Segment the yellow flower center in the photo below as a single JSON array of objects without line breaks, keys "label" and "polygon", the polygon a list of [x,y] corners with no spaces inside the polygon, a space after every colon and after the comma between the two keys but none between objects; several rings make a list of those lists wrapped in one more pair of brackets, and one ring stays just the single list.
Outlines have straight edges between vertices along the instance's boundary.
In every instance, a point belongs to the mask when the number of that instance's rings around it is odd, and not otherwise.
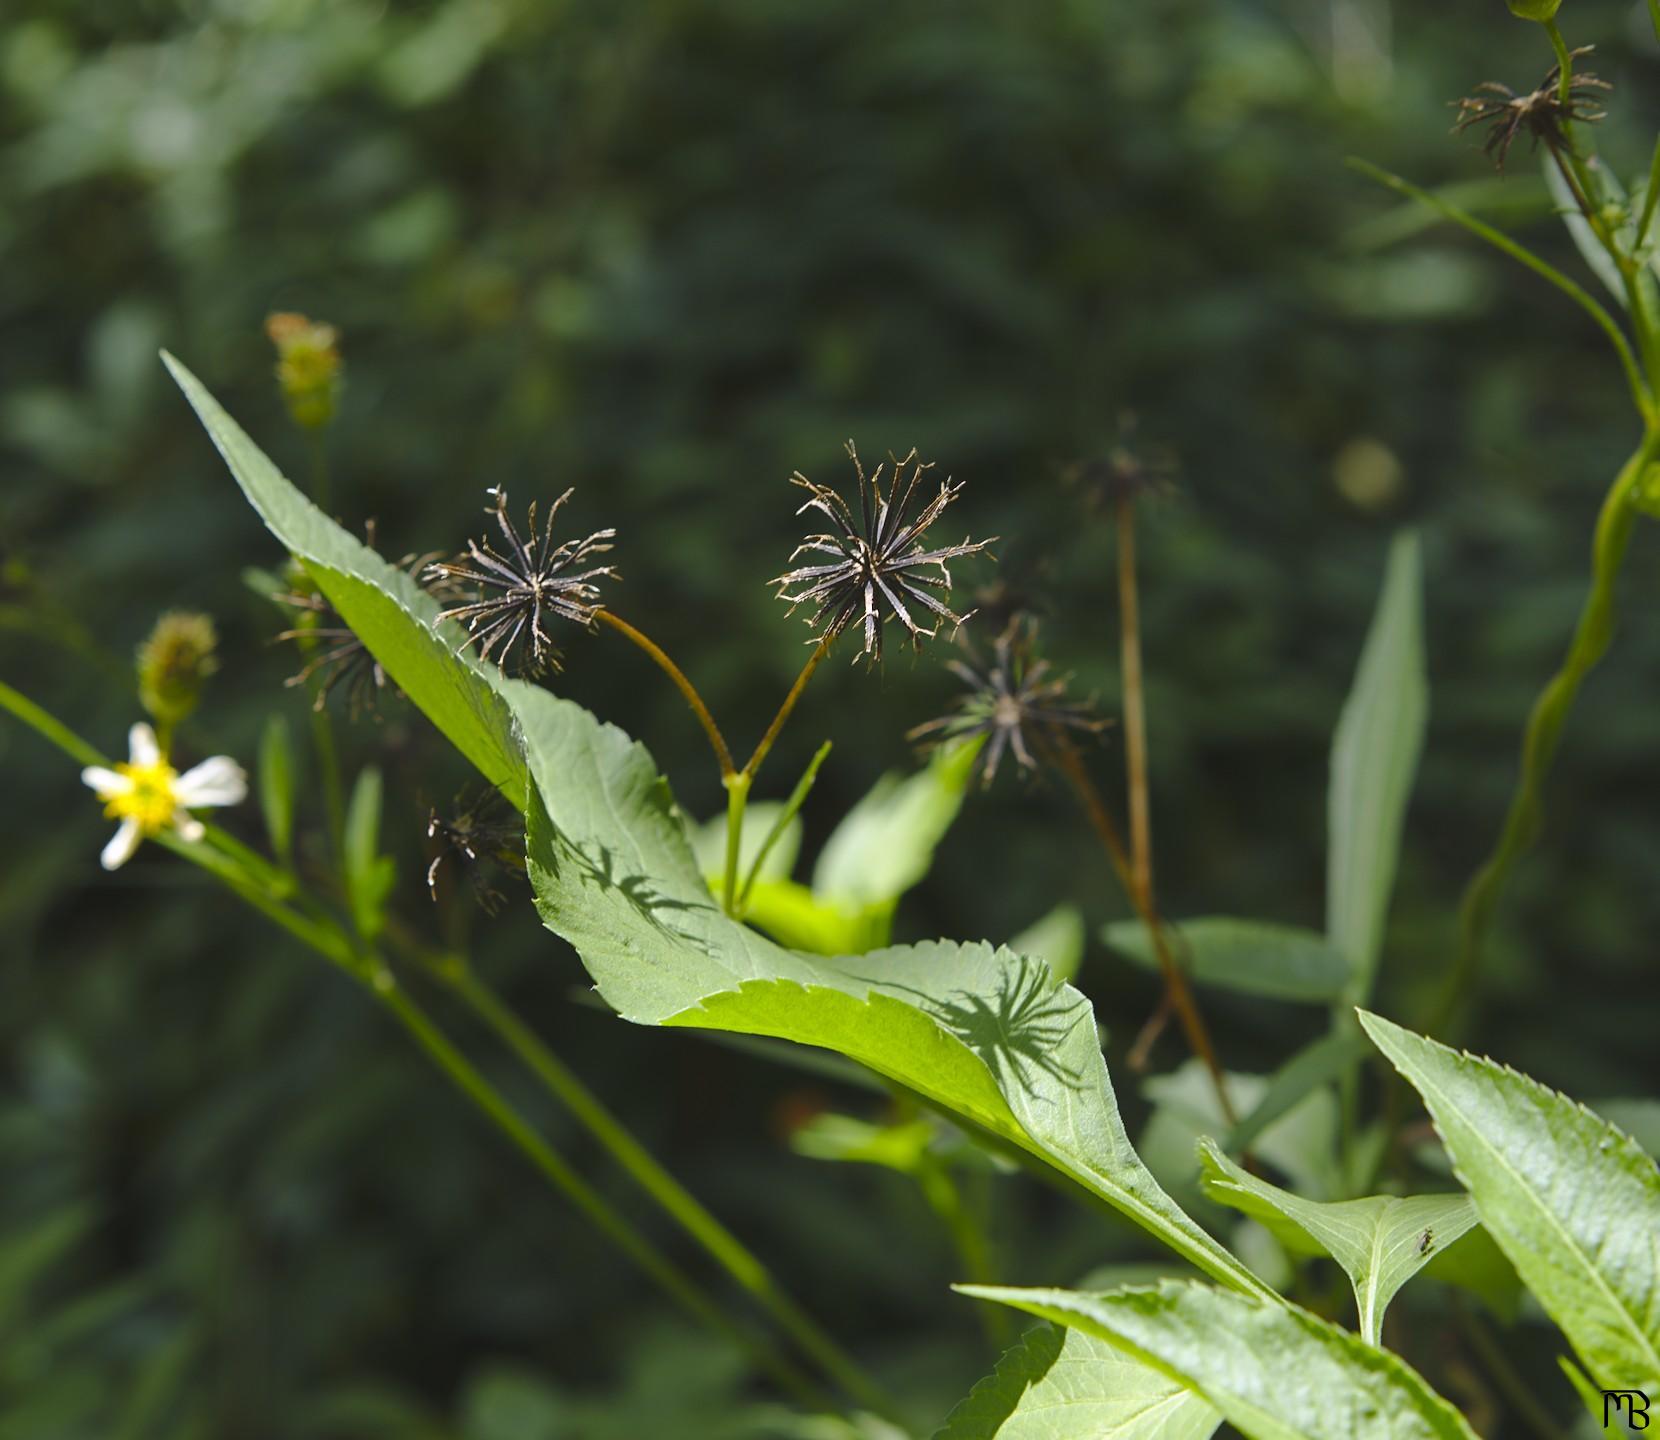
[{"label": "yellow flower center", "polygon": [[164,760],[159,759],[149,764],[117,763],[114,767],[117,773],[131,781],[131,789],[108,798],[105,811],[106,817],[135,820],[145,835],[154,835],[170,824],[179,805],[174,786],[178,773]]}]

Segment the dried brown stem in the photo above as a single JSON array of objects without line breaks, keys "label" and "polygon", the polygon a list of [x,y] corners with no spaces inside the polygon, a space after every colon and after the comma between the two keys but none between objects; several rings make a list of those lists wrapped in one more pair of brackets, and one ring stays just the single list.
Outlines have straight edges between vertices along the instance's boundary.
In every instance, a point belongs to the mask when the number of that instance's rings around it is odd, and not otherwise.
[{"label": "dried brown stem", "polygon": [[678,688],[699,721],[714,751],[724,780],[737,773],[726,742],[702,698],[690,681],[669,656],[645,634],[607,609],[595,610],[595,620],[611,627],[641,649],[665,672]]}]

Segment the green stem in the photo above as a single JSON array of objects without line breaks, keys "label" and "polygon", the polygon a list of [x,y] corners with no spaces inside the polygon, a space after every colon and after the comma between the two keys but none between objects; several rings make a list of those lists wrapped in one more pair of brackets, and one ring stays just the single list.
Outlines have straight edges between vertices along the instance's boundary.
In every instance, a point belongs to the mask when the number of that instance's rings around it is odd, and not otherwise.
[{"label": "green stem", "polygon": [[[1635,233],[1633,245],[1634,250],[1640,250],[1645,241],[1660,199],[1660,138],[1657,139],[1651,163],[1651,168],[1645,195],[1644,204]],[[1660,5],[1660,0],[1654,2]]]},{"label": "green stem", "polygon": [[372,991],[441,1070],[591,1222],[694,1317],[745,1346],[779,1383],[811,1406],[823,1403],[818,1389],[795,1365],[779,1356],[734,1321],[675,1264],[623,1219],[519,1114],[443,1033],[382,965],[372,964],[364,978]]},{"label": "green stem", "polygon": [[326,427],[319,426],[306,429],[307,444],[311,475],[311,498],[318,508],[327,513],[330,503],[330,474],[327,454]]},{"label": "green stem", "polygon": [[1553,17],[1543,23],[1556,56],[1559,73],[1558,102],[1564,109],[1569,106],[1571,99],[1572,65],[1572,57],[1556,22]]},{"label": "green stem", "polygon": [[1455,1298],[1454,1309],[1459,1326],[1500,1390],[1523,1423],[1541,1440],[1568,1440],[1569,1431],[1555,1422],[1546,1406],[1534,1395],[1501,1346],[1480,1318],[1459,1300]]},{"label": "green stem", "polygon": [[892,1417],[897,1406],[860,1367],[782,1288],[763,1263],[658,1162],[532,1029],[525,1025],[491,988],[478,979],[464,963],[436,966],[433,971],[515,1054],[640,1187],[746,1291],[751,1295],[826,1373],[862,1404]]},{"label": "green stem", "polygon": [[727,819],[722,891],[722,906],[725,915],[737,917],[737,875],[740,858],[743,823],[751,781],[750,771],[746,770],[731,774],[726,778],[727,798]]},{"label": "green stem", "polygon": [[750,895],[768,855],[781,837],[792,818],[799,812],[816,780],[816,775],[833,747],[828,739],[816,751],[761,845],[738,894],[737,912],[740,916],[746,911]]},{"label": "green stem", "polygon": [[820,640],[795,681],[768,728],[744,767],[743,774],[752,779],[771,748],[817,667],[828,654],[830,639],[826,637]]},{"label": "green stem", "polygon": [[1573,640],[1561,666],[1536,699],[1524,732],[1519,777],[1496,848],[1468,885],[1460,909],[1461,948],[1426,1030],[1437,1032],[1454,1019],[1475,983],[1483,940],[1511,869],[1536,839],[1541,825],[1543,787],[1559,744],[1561,733],[1584,679],[1609,648],[1616,620],[1616,584],[1638,513],[1631,497],[1648,466],[1660,455],[1660,425],[1651,425],[1640,447],[1623,466],[1604,498],[1593,540],[1591,586],[1577,624]]},{"label": "green stem", "polygon": [[[933,1156],[924,1156],[914,1173],[924,1195],[950,1234],[969,1283],[994,1285],[997,1281],[986,1234],[944,1162]],[[989,1344],[999,1355],[1013,1340],[1012,1314],[1007,1307],[982,1301],[977,1305]]]},{"label": "green stem", "polygon": [[[783,1387],[814,1409],[826,1403],[820,1388],[796,1366],[727,1315],[690,1277],[615,1212],[522,1117],[402,990],[379,957],[361,952],[334,920],[309,918],[261,885],[260,880],[272,867],[246,872],[222,843],[188,842],[166,830],[155,838],[160,844],[211,874],[246,903],[360,982],[389,1009],[433,1061],[588,1219],[696,1318],[735,1339]],[[95,748],[25,696],[0,681],[0,705],[75,760],[87,765],[108,763]],[[812,1330],[812,1323],[780,1295],[785,1311]],[[601,1116],[597,1100],[587,1097]]]},{"label": "green stem", "polygon": [[728,747],[711,713],[696,688],[665,651],[641,631],[608,609],[599,609],[594,616],[596,623],[604,624],[626,638],[650,658],[671,680],[687,702],[703,729],[719,764],[723,780],[729,779],[735,769]]},{"label": "green stem", "polygon": [[326,709],[314,704],[309,715],[313,742],[318,759],[324,799],[330,861],[338,874],[343,870],[345,853],[345,809],[340,764],[331,721]]},{"label": "green stem", "polygon": [[1654,424],[1660,413],[1627,338],[1608,310],[1572,279],[1500,231],[1428,191],[1363,160],[1351,157],[1347,163],[1359,172],[1443,215],[1533,271],[1576,302],[1604,333],[1615,350],[1637,408],[1647,424]]}]

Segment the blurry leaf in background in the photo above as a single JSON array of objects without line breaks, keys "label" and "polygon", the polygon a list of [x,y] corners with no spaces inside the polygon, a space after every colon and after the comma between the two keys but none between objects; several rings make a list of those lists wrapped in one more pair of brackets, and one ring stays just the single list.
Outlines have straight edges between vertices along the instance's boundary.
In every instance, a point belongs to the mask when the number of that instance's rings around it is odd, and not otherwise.
[{"label": "blurry leaf in background", "polygon": [[1084,957],[1086,932],[1082,911],[1070,904],[1062,903],[1013,937],[1007,947],[1017,954],[1035,956],[1044,960],[1056,982],[1070,982],[1075,979]]},{"label": "blurry leaf in background", "polygon": [[[1282,1000],[1328,1004],[1342,994],[1352,975],[1346,955],[1319,933],[1271,923],[1222,917],[1208,917],[1176,922],[1171,927],[1179,959],[1196,983]],[[1140,921],[1117,921],[1106,926],[1102,936],[1109,946],[1145,969],[1156,970],[1159,964]]]}]

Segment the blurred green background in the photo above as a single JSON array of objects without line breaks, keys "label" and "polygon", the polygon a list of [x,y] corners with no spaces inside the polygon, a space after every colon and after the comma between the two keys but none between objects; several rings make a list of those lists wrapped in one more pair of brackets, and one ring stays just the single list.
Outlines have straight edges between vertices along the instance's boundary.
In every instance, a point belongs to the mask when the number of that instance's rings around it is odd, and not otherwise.
[{"label": "blurred green background", "polygon": [[[331,444],[336,512],[354,529],[373,516],[386,553],[454,547],[480,527],[486,485],[506,484],[516,504],[576,486],[570,528],[619,527],[617,604],[679,657],[740,747],[756,735],[806,652],[768,586],[798,536],[791,470],[843,485],[847,436],[869,456],[916,446],[968,486],[944,528],[1000,535],[1000,567],[961,565],[960,586],[1001,577],[1042,597],[1052,657],[1114,702],[1112,532],[1060,484],[1066,463],[1105,454],[1127,409],[1183,463],[1178,494],[1149,511],[1142,550],[1157,854],[1165,909],[1321,923],[1326,750],[1395,529],[1424,531],[1433,711],[1393,916],[1379,1008],[1410,1018],[1450,961],[1456,896],[1498,827],[1525,707],[1567,643],[1600,493],[1635,435],[1627,396],[1600,339],[1561,296],[1458,235],[1399,224],[1392,200],[1342,165],[1353,152],[1431,184],[1488,177],[1476,137],[1450,138],[1448,101],[1486,78],[1531,88],[1550,62],[1543,38],[1499,3],[1391,8],[1388,0],[841,0],[445,0],[8,0],[0,19],[0,672],[108,750],[136,717],[130,655],[162,608],[204,608],[220,622],[224,665],[181,748],[251,758],[272,709],[304,726],[279,617],[239,576],[280,558],[155,360],[172,348],[293,474],[307,461],[274,386],[265,314],[298,309],[341,327],[348,379]],[[477,1440],[778,1434],[736,1357],[681,1324],[454,1096],[357,991],[154,846],[113,877],[96,866],[107,825],[70,766],[12,723],[0,727],[0,1438],[457,1436]],[[426,900],[424,820],[466,777],[420,719],[393,701],[347,734],[349,762],[385,765],[404,912],[473,943],[483,965],[626,1118],[925,1415],[940,1416],[991,1363],[945,1238],[902,1177],[793,1156],[783,1138],[790,1114],[864,1099],[693,1037],[634,1030],[574,1001],[582,972],[521,901],[496,921]],[[1586,1100],[1654,1090],[1660,835],[1654,816],[1657,535],[1641,527],[1622,590],[1627,622],[1570,728],[1542,848],[1520,871],[1486,975],[1476,1043]],[[1125,912],[1064,792],[1005,780],[972,803],[899,919],[899,936],[1007,937],[1068,897],[1097,925]],[[913,764],[904,734],[953,692],[935,654],[870,673],[842,658],[821,673],[769,772],[780,792],[824,737],[837,744],[807,811],[809,848],[885,768]],[[719,783],[680,702],[626,646],[576,636],[560,689],[644,739],[696,814],[719,808]],[[1624,175],[1642,171],[1660,114],[1660,57],[1641,5],[1568,0],[1562,23],[1617,88],[1600,146]],[[1071,1283],[1095,1264],[1148,1257],[1132,1232],[1011,1181],[994,1209],[1002,1273],[1019,1283]],[[1320,1030],[1318,1013],[1213,994],[1206,1005],[1231,1065],[1261,1072]],[[1081,982],[1097,1001],[1133,1134],[1148,1112],[1121,1055],[1157,998],[1149,979],[1092,945]],[[1523,142],[1492,204],[1551,256],[1577,266]],[[501,1079],[612,1190],[589,1149],[503,1066]],[[1116,793],[1117,744],[1094,758]]]}]

